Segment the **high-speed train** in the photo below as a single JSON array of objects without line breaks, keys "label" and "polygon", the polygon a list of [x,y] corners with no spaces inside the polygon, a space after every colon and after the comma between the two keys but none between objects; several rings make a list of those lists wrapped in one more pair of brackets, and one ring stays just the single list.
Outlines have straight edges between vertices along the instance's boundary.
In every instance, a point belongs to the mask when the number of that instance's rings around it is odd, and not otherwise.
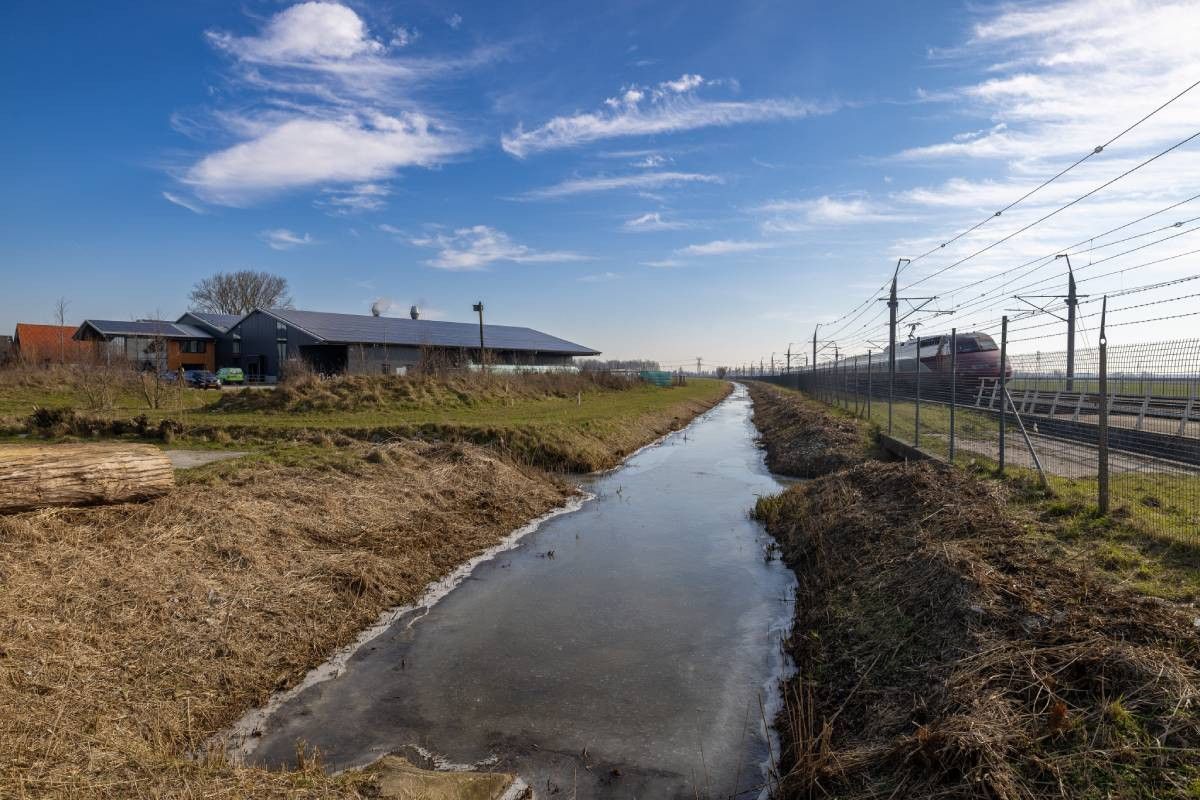
[{"label": "high-speed train", "polygon": [[[951,368],[951,336],[947,334],[916,337],[896,346],[896,373],[898,377],[916,374],[918,367],[922,374],[934,374],[949,377]],[[999,347],[991,336],[982,332],[956,333],[956,374],[961,379],[1000,377],[1000,356]],[[852,369],[866,369],[869,361],[872,372],[888,372],[888,349],[882,352],[871,356],[857,356],[845,360]],[[1012,364],[1006,363],[1006,378],[1012,375]]]}]

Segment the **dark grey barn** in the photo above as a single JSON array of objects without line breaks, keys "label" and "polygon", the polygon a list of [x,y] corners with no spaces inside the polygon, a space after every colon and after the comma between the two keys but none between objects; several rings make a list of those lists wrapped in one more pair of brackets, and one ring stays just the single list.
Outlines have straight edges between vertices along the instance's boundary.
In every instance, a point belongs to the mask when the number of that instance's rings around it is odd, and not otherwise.
[{"label": "dark grey barn", "polygon": [[[242,367],[251,379],[278,376],[288,359],[301,358],[317,371],[329,374],[391,372],[418,364],[424,355],[435,354],[451,364],[480,363],[479,330],[478,324],[282,309],[257,309],[227,326],[223,336],[231,353],[220,365]],[[488,363],[539,366],[569,366],[574,357],[599,355],[598,351],[529,328],[485,324],[483,334]],[[185,321],[200,325],[203,315],[189,313]],[[215,319],[209,322],[215,325],[229,322]]]}]

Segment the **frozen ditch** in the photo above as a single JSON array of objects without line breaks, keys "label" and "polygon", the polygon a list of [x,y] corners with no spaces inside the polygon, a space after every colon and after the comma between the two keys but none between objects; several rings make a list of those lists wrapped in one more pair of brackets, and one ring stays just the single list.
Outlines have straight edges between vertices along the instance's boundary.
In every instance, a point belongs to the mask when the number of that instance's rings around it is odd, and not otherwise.
[{"label": "frozen ditch", "polygon": [[476,565],[464,581],[428,606],[401,613],[332,672],[336,677],[310,683],[273,705],[243,752],[249,761],[279,766],[293,761],[297,739],[318,749],[331,769],[363,765],[393,751],[427,767],[478,768],[516,773],[541,797],[756,797],[764,781],[763,766],[768,758],[759,701],[770,719],[783,662],[778,642],[790,622],[794,578],[778,561],[765,559],[766,534],[746,514],[756,495],[779,491],[755,444],[748,397],[740,387],[728,400],[615,471],[591,478],[585,488],[596,497],[574,511],[548,519],[510,548]]}]

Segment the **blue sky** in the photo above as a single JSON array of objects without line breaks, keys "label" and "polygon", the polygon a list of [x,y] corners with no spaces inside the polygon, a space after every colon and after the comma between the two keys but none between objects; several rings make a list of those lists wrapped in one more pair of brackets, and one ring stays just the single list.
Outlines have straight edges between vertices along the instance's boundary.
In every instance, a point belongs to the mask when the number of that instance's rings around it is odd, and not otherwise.
[{"label": "blue sky", "polygon": [[[919,254],[987,217],[1200,78],[1200,4],[1128,2],[1029,5],[728,3],[152,3],[59,7],[43,3],[8,2],[2,10],[5,190],[0,197],[0,331],[19,321],[51,322],[55,299],[67,297],[71,319],[178,316],[192,282],[216,271],[252,267],[286,275],[298,308],[364,312],[375,298],[390,298],[399,314],[416,302],[432,317],[463,320],[482,298],[493,322],[535,326],[621,357],[732,364],[781,352],[823,323],[844,352],[866,349],[883,334],[872,297],[899,257]],[[1200,129],[1200,89],[1185,96],[1011,211],[908,268],[900,283],[957,315],[926,320],[926,327],[991,327],[1013,302],[1006,293],[1007,270],[1200,193],[1200,143],[1191,142],[1032,230],[940,274],[938,270],[1038,218]],[[1119,291],[1200,273],[1190,238],[1153,230],[1200,215],[1200,200],[1069,251],[1096,278],[1080,291]],[[1196,309],[1186,282],[1114,299],[1118,312],[1120,342],[1190,335],[1195,317],[1143,322]],[[1041,294],[1059,290],[1061,266],[1046,262],[1013,290],[1042,278]],[[1061,332],[1051,326],[1028,333],[1021,348],[1061,349]],[[1151,246],[1092,267],[1094,261],[1143,244]]]}]

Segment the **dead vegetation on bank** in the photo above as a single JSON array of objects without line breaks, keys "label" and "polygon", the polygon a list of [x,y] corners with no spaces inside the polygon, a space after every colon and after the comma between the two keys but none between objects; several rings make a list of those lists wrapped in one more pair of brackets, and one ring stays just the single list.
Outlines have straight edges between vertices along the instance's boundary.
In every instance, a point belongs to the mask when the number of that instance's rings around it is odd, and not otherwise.
[{"label": "dead vegetation on bank", "polygon": [[84,509],[56,509],[0,516],[0,724],[0,797],[320,797],[371,794],[374,779],[368,775],[327,776],[309,760],[298,771],[281,773],[231,767],[219,759],[191,762],[185,755],[276,690],[290,685],[373,621],[384,608],[414,600],[426,586],[524,523],[561,503],[570,490],[540,473],[528,473],[482,449],[467,445],[403,442],[371,448],[360,446],[310,455],[301,467],[270,462],[226,463],[198,469],[174,493],[151,502]]},{"label": "dead vegetation on bank", "polygon": [[799,672],[785,687],[785,710],[777,722],[783,743],[778,797],[1123,798],[1200,797],[1200,658],[1195,609],[1140,595],[1088,570],[1044,538],[1032,535],[1008,504],[1005,486],[929,462],[902,464],[871,461],[826,475],[759,502],[756,512],[777,538],[799,581],[794,632],[788,645]]},{"label": "dead vegetation on bank", "polygon": [[561,373],[524,373],[513,375],[485,373],[453,372],[449,373],[416,373],[404,376],[352,375],[324,378],[306,372],[285,381],[275,391],[246,391],[222,394],[210,409],[214,411],[258,412],[271,414],[300,412],[365,411],[389,409],[437,409],[469,408],[486,403],[500,403],[551,398],[565,398],[600,391],[622,391],[638,384],[632,379],[601,372]]},{"label": "dead vegetation on bank", "polygon": [[[303,376],[271,390],[253,389],[223,393],[207,407],[140,413],[130,418],[114,413],[82,413],[69,405],[37,406],[21,420],[0,425],[0,434],[30,432],[40,437],[71,440],[120,437],[169,443],[180,440],[204,444],[237,442],[239,446],[272,446],[284,442],[326,446],[384,442],[402,438],[484,445],[516,462],[553,472],[588,472],[612,467],[633,450],[680,427],[727,396],[731,386],[724,381],[691,381],[688,386],[662,389],[607,373],[499,375],[463,373],[404,376],[352,376],[330,379]],[[57,397],[45,386],[36,397]]]},{"label": "dead vegetation on bank", "polygon": [[850,420],[831,415],[815,403],[796,392],[783,390],[768,384],[752,381],[747,384],[753,403],[753,421],[760,432],[766,449],[768,467],[776,473],[809,479],[862,462],[866,455],[867,439],[860,427]]}]

